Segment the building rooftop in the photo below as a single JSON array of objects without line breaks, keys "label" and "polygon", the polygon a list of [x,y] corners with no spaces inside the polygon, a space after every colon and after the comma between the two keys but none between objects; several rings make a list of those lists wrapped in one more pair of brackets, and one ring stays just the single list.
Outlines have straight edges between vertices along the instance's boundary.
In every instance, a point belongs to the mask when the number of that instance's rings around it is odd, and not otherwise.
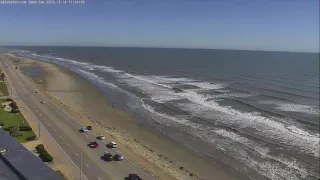
[{"label": "building rooftop", "polygon": [[8,151],[5,153],[0,153],[0,179],[17,180],[25,179],[32,180],[62,180],[62,178],[55,172],[22,145],[19,143],[5,131],[0,127],[0,151],[5,149]]}]

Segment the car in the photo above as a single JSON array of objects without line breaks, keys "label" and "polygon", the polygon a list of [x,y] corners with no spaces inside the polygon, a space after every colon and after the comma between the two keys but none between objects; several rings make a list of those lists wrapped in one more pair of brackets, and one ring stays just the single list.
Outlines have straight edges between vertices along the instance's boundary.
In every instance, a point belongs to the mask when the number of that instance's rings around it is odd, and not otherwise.
[{"label": "car", "polygon": [[37,93],[37,91],[36,91],[33,93]]},{"label": "car", "polygon": [[91,142],[87,145],[91,148],[98,148],[99,146],[99,144],[95,141]]},{"label": "car", "polygon": [[106,139],[105,138],[105,136],[101,135],[97,136],[97,139],[102,140]]},{"label": "car", "polygon": [[132,173],[130,174],[129,175],[126,179],[127,180],[142,180],[139,176],[139,175]]},{"label": "car", "polygon": [[103,159],[106,161],[112,161],[113,157],[111,153],[107,152],[105,152],[103,156]]},{"label": "car", "polygon": [[120,154],[115,154],[113,157],[114,160],[119,161],[121,161],[125,158]]},{"label": "car", "polygon": [[116,148],[117,147],[117,143],[113,142],[111,142],[107,144],[107,147],[112,148]]},{"label": "car", "polygon": [[85,133],[83,132],[88,132],[88,129],[86,127],[82,127],[79,131]]},{"label": "car", "polygon": [[46,102],[42,101],[39,103],[43,104]]},{"label": "car", "polygon": [[86,130],[92,130],[92,127],[90,126],[85,127],[88,129]]}]

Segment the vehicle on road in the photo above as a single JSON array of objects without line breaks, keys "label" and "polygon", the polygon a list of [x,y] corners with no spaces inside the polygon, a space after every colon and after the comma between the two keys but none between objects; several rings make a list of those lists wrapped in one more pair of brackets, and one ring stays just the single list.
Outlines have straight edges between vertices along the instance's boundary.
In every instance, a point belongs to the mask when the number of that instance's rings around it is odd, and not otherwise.
[{"label": "vehicle on road", "polygon": [[113,157],[111,153],[107,152],[105,152],[103,156],[103,159],[106,161],[112,161]]},{"label": "vehicle on road", "polygon": [[89,131],[88,130],[86,127],[82,127],[79,131],[84,133]]},{"label": "vehicle on road", "polygon": [[113,157],[114,160],[117,161],[121,161],[125,158],[120,154],[115,154]]},{"label": "vehicle on road", "polygon": [[129,175],[126,179],[125,177],[125,180],[142,180],[139,176],[139,175],[132,173],[130,174]]},{"label": "vehicle on road", "polygon": [[85,127],[88,129],[86,130],[92,130],[92,127],[90,126]]},{"label": "vehicle on road", "polygon": [[91,142],[87,145],[91,148],[98,148],[99,146],[99,144],[95,141]]},{"label": "vehicle on road", "polygon": [[117,147],[117,143],[113,142],[111,142],[107,144],[107,147],[112,148],[116,148]]},{"label": "vehicle on road", "polygon": [[99,135],[98,137],[97,135],[97,139],[101,140],[105,140],[105,136],[101,135]]},{"label": "vehicle on road", "polygon": [[37,91],[36,91],[33,93],[37,93]]},{"label": "vehicle on road", "polygon": [[39,103],[43,104],[46,102],[42,101]]}]

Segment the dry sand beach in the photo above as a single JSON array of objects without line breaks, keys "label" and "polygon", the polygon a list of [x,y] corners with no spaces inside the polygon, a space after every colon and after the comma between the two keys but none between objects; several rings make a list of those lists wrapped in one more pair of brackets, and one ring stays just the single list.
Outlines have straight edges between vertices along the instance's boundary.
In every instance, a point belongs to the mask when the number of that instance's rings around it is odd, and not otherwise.
[{"label": "dry sand beach", "polygon": [[51,96],[51,100],[56,103],[75,116],[84,124],[92,125],[96,131],[106,136],[107,139],[113,139],[120,144],[120,148],[124,154],[140,164],[145,171],[149,171],[161,179],[167,180],[174,179],[236,179],[228,175],[228,172],[222,171],[222,167],[217,167],[192,151],[185,147],[164,136],[153,129],[148,129],[139,125],[129,114],[112,106],[102,94],[97,87],[95,87],[88,81],[78,76],[67,69],[54,64],[41,61],[18,57],[11,54],[6,54],[7,57],[13,60],[21,71],[33,80],[42,90],[47,96]]}]

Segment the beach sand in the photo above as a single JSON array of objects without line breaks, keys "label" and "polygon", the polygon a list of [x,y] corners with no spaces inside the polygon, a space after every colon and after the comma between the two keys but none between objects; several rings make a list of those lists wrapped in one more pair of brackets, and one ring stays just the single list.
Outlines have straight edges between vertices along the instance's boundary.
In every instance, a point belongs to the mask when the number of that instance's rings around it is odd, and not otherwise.
[{"label": "beach sand", "polygon": [[232,177],[220,167],[213,164],[193,151],[161,134],[154,129],[150,129],[143,127],[136,122],[131,115],[112,106],[97,87],[93,86],[90,82],[78,76],[66,68],[46,62],[17,57],[11,54],[5,55],[12,59],[17,65],[22,72],[25,69],[33,70],[39,74],[30,77],[41,89],[47,96],[51,96],[51,100],[58,104],[84,124],[92,125],[95,131],[106,136],[107,139],[113,139],[119,143],[119,149],[123,152],[125,156],[134,161],[139,163],[144,170],[152,174],[159,179],[167,180],[176,179],[199,179],[214,180],[212,179],[222,180],[237,179]]}]

